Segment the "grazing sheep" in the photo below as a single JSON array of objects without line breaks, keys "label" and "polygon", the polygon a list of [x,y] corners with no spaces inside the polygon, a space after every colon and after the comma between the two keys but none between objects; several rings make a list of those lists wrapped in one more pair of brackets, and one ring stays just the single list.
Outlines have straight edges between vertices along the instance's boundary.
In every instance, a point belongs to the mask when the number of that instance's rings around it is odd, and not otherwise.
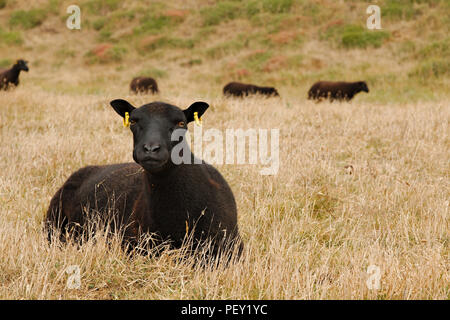
[{"label": "grazing sheep", "polygon": [[156,82],[153,78],[147,77],[136,77],[131,81],[130,86],[130,90],[136,94],[141,93],[146,93],[150,92],[154,94],[159,92],[158,87]]},{"label": "grazing sheep", "polygon": [[308,93],[308,99],[314,99],[319,101],[323,99],[330,99],[331,102],[335,100],[339,100],[340,101],[344,100],[349,101],[359,92],[363,91],[368,93],[369,91],[367,84],[363,81],[353,82],[339,82],[323,81],[319,81],[314,84],[310,89]]},{"label": "grazing sheep", "polygon": [[[142,235],[151,234],[156,238],[154,245],[167,241],[175,248],[180,248],[187,235],[191,237],[195,246],[211,240],[212,245],[207,253],[216,256],[218,252],[226,252],[235,245],[238,253],[243,249],[238,230],[236,203],[231,189],[220,173],[212,166],[194,157],[184,138],[188,123],[193,121],[196,115],[200,117],[210,106],[204,102],[196,102],[184,111],[175,106],[161,102],[154,102],[135,108],[127,101],[119,99],[111,101],[111,105],[117,113],[125,119],[129,116],[130,126],[134,139],[133,158],[136,163],[125,163],[109,165],[85,167],[73,173],[52,198],[45,220],[46,230],[51,241],[55,231],[59,231],[61,241],[66,242],[66,233],[81,241],[87,234],[81,235],[89,228],[93,228],[88,223],[89,218],[103,222],[109,222],[110,232],[116,232],[120,227],[124,237],[123,243],[125,247],[133,249]],[[177,164],[173,160],[172,149],[177,156],[183,153],[182,158],[190,160]],[[174,142],[171,136],[175,129],[179,136]],[[180,146],[184,146],[183,151],[176,153]]]},{"label": "grazing sheep", "polygon": [[241,97],[246,96],[252,94],[257,94],[257,93],[269,96],[279,96],[277,90],[273,87],[261,87],[254,85],[250,84],[246,84],[235,82],[229,82],[223,89],[223,93],[227,96],[232,96],[230,95]]},{"label": "grazing sheep", "polygon": [[18,86],[19,82],[19,75],[21,70],[28,72],[29,70],[28,66],[27,65],[28,62],[21,59],[17,60],[16,64],[13,65],[12,68],[6,70],[0,71],[0,89],[7,90],[9,87],[14,86]]}]

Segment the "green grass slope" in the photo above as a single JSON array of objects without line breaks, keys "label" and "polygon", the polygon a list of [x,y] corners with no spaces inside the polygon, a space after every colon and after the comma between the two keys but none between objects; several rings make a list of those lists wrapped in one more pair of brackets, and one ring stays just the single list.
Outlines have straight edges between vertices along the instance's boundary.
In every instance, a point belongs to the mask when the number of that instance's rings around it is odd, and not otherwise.
[{"label": "green grass slope", "polygon": [[152,1],[84,0],[78,2],[81,9],[81,30],[66,29],[67,8],[72,2],[59,0],[37,1],[31,5],[24,1],[3,0],[0,5],[0,66],[7,66],[20,56],[30,60],[33,74],[32,81],[45,88],[66,91],[76,90],[76,86],[61,75],[58,84],[46,80],[68,69],[73,74],[81,69],[102,70],[102,80],[92,82],[90,92],[104,92],[105,77],[119,80],[124,87],[132,76],[147,74],[159,79],[170,78],[176,73],[172,87],[182,87],[186,83],[196,83],[201,94],[219,91],[226,82],[233,80],[275,85],[282,88],[281,92],[303,97],[311,84],[318,79],[339,80],[367,80],[372,91],[370,95],[358,97],[369,102],[435,100],[446,93],[449,84],[450,6],[448,1],[380,1],[382,30],[368,30],[366,26],[368,2],[360,1],[348,1],[338,2],[329,0],[313,1],[288,0],[236,1]]}]

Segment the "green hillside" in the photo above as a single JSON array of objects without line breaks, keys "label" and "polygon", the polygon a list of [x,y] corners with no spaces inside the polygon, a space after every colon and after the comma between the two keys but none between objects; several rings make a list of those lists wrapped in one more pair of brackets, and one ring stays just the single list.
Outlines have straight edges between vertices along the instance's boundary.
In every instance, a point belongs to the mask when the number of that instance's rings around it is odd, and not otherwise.
[{"label": "green hillside", "polygon": [[374,91],[362,99],[372,102],[423,100],[435,99],[446,92],[450,71],[450,3],[446,1],[378,1],[381,11],[381,30],[368,30],[366,26],[368,1],[303,1],[297,0],[227,1],[145,1],[89,0],[78,1],[81,11],[81,30],[66,29],[67,7],[73,2],[54,0],[33,2],[31,6],[26,1],[2,0],[0,4],[0,67],[7,67],[18,57],[29,59],[33,70],[27,80],[48,90],[75,91],[88,83],[91,93],[105,92],[106,79],[85,79],[81,82],[67,81],[63,75],[55,84],[50,78],[64,71],[95,70],[107,68],[108,77],[126,87],[131,76],[146,74],[172,83],[169,88],[197,84],[200,93],[215,92],[231,79],[280,86],[282,92],[287,92],[304,97],[311,83],[319,79],[338,80],[366,80]]}]

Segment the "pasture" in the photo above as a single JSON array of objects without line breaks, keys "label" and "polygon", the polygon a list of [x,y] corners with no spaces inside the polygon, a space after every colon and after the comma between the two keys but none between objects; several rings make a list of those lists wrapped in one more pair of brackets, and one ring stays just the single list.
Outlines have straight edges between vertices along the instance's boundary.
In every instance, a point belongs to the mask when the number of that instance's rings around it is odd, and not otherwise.
[{"label": "pasture", "polygon": [[[0,94],[0,299],[450,299],[449,229],[450,187],[450,124],[449,5],[447,1],[402,1],[396,6],[381,0],[382,31],[365,31],[367,3],[360,1],[181,1],[134,1],[81,0],[81,31],[66,28],[67,8],[73,1],[24,1],[0,0],[0,67],[8,68],[20,57],[29,61],[29,72],[20,74],[20,86]],[[230,185],[237,203],[239,229],[245,245],[242,259],[229,267],[201,268],[190,259],[178,260],[183,250],[166,250],[160,257],[127,256],[116,237],[110,244],[102,233],[78,248],[75,244],[48,243],[42,223],[51,198],[72,172],[86,165],[132,162],[132,135],[108,103],[120,97],[138,106],[154,101],[166,101],[184,109],[197,100],[211,104],[203,119],[203,129],[280,129],[280,166],[276,175],[260,175],[260,165],[243,164],[215,165]],[[308,88],[317,80],[330,80],[367,81],[370,92],[357,95],[350,103],[307,101]],[[276,87],[281,97],[224,98],[221,88],[233,80]],[[140,74],[156,78],[159,94],[132,95],[129,91],[129,81]],[[79,288],[67,288],[68,266],[79,266],[81,280]],[[370,288],[368,266],[379,267],[379,288]],[[371,32],[383,32],[376,38]]]}]

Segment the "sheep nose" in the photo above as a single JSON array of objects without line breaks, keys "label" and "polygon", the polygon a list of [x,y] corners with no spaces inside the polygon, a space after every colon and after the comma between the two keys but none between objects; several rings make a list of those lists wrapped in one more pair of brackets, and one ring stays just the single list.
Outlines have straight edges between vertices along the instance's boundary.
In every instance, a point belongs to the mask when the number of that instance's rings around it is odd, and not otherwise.
[{"label": "sheep nose", "polygon": [[152,145],[144,144],[144,146],[143,147],[145,152],[150,153],[156,153],[159,149],[160,151],[161,146],[159,145]]}]

